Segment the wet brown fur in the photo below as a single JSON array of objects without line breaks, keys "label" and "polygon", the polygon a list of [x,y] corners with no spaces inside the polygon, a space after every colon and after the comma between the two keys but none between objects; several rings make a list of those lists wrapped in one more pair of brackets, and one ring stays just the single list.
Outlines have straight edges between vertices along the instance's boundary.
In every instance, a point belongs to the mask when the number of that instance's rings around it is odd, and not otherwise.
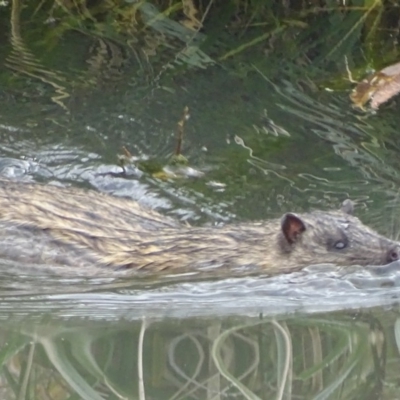
[{"label": "wet brown fur", "polygon": [[[28,264],[44,264],[82,268],[101,267],[106,269],[139,271],[147,273],[227,270],[234,274],[242,272],[263,271],[273,274],[298,270],[310,264],[323,263],[334,263],[340,265],[383,265],[396,258],[398,244],[383,237],[361,223],[357,218],[342,211],[323,212],[316,211],[299,215],[304,224],[305,230],[291,244],[283,234],[280,219],[258,222],[229,224],[221,227],[188,227],[158,213],[140,206],[134,201],[102,194],[97,192],[35,184],[29,184],[0,180],[0,257]],[[347,247],[341,250],[334,247],[339,240],[348,243]]]}]

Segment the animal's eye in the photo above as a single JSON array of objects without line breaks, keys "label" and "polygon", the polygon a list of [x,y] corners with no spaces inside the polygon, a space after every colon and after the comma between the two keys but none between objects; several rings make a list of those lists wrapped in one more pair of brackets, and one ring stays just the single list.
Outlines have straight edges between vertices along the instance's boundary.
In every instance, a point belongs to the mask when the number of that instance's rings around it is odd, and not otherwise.
[{"label": "animal's eye", "polygon": [[345,241],[339,240],[341,241],[337,241],[334,245],[334,248],[338,250],[341,250],[347,247],[347,243]]}]

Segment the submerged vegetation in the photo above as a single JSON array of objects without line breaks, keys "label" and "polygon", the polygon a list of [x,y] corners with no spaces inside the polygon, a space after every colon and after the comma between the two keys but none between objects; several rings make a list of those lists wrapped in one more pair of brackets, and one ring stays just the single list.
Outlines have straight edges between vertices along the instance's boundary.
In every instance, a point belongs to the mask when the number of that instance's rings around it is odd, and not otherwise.
[{"label": "submerged vegetation", "polygon": [[[279,0],[263,1],[235,0],[156,0],[120,1],[50,0],[25,2],[18,0],[1,5],[9,10],[9,38],[10,48],[6,57],[6,66],[20,77],[44,84],[35,89],[42,93],[45,87],[52,87],[54,102],[68,111],[70,98],[74,92],[111,84],[115,86],[128,84],[138,87],[171,90],[170,79],[179,79],[184,72],[194,68],[205,69],[219,65],[238,75],[243,77],[257,68],[264,72],[274,70],[292,71],[299,65],[307,68],[307,77],[300,78],[329,82],[330,87],[350,89],[345,66],[345,56],[355,78],[360,80],[370,68],[379,69],[399,59],[399,31],[398,2],[387,0],[340,2],[335,0],[317,1],[296,0],[285,2]],[[1,78],[3,83],[10,81],[7,73]],[[71,58],[60,60],[66,52],[71,53]],[[331,77],[324,72],[326,65],[330,67]],[[16,89],[19,85],[13,80],[12,88]]]}]

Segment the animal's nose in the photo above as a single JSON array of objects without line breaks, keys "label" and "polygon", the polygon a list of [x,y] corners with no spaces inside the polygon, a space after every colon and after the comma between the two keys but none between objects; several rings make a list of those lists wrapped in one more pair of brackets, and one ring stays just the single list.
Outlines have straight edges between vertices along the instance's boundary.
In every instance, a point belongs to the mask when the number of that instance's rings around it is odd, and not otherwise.
[{"label": "animal's nose", "polygon": [[396,261],[400,259],[400,247],[398,246],[396,246],[389,250],[389,251],[387,255],[387,262],[391,262]]}]

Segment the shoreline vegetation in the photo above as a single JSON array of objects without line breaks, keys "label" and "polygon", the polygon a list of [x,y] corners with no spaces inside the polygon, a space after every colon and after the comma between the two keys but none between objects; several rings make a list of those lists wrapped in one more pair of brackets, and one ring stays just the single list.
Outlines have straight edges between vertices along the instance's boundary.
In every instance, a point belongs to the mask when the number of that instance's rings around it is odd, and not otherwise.
[{"label": "shoreline vegetation", "polygon": [[[350,81],[348,71],[357,83],[376,71],[384,71],[399,60],[398,42],[400,35],[397,5],[389,1],[366,1],[356,5],[332,1],[252,2],[248,0],[223,0],[119,1],[115,0],[101,1],[68,0],[23,2],[16,0],[2,5],[9,13],[3,13],[3,19],[8,18],[8,31],[1,32],[8,40],[5,68],[0,75],[1,82],[12,91],[22,91],[22,86],[41,85],[47,90],[52,101],[68,113],[70,109],[69,103],[74,92],[90,91],[103,85],[139,85],[144,82],[153,89],[171,90],[170,80],[179,80],[192,70],[210,70],[214,67],[221,67],[242,78],[259,70],[271,77],[279,71],[312,82],[318,88],[351,92],[354,86]],[[376,94],[376,79],[367,87],[358,85],[350,98],[361,109],[374,93],[371,109],[378,109],[381,99],[399,91],[391,86],[383,97]],[[73,51],[74,56],[63,62],[61,55]],[[393,75],[389,73],[384,85],[393,82]],[[301,65],[301,72],[295,69]]]}]

